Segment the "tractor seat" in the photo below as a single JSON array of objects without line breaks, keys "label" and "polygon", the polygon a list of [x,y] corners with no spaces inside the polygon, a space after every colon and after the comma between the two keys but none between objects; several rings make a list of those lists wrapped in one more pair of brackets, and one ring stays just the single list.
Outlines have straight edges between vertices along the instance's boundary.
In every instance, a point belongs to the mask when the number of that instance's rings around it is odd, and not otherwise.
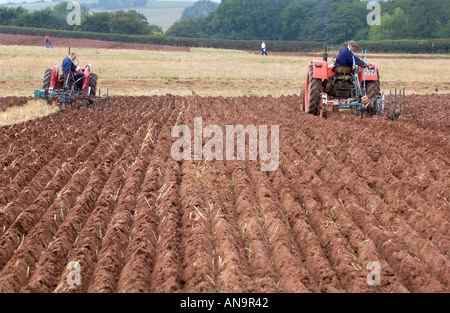
[{"label": "tractor seat", "polygon": [[335,74],[343,75],[347,75],[351,73],[352,72],[352,68],[348,66],[334,66],[332,70]]}]

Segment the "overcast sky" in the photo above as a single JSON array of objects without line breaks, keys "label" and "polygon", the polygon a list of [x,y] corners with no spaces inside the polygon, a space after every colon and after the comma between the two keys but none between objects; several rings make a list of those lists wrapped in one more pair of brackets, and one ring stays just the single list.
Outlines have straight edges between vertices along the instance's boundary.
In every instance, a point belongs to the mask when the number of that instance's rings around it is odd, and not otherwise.
[{"label": "overcast sky", "polygon": [[[41,0],[0,0],[0,4],[11,2],[12,3],[20,3],[25,1],[28,2],[36,2]],[[195,2],[197,0],[176,0],[179,1],[191,1]],[[220,2],[220,0],[210,0],[216,2]],[[46,0],[46,2],[51,2],[51,0]],[[65,1],[69,1],[71,0],[67,0]],[[158,0],[160,1],[162,0]]]}]

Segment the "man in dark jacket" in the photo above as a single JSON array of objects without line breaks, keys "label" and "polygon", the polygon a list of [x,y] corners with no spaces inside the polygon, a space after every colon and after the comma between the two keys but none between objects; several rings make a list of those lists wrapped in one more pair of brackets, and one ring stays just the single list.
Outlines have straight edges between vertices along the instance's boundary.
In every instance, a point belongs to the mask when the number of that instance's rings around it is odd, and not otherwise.
[{"label": "man in dark jacket", "polygon": [[76,53],[72,53],[69,55],[63,60],[62,67],[63,74],[70,74],[70,72],[72,72],[76,81],[76,85],[80,90],[82,87],[84,75],[81,71],[80,73],[80,67],[79,67],[74,64],[74,60],[75,60],[77,56]]},{"label": "man in dark jacket", "polygon": [[341,50],[339,54],[336,59],[334,66],[333,71],[338,74],[350,74],[352,69],[355,64],[363,68],[367,67],[366,63],[354,55],[353,52],[357,45],[355,41],[350,41],[347,47]]}]

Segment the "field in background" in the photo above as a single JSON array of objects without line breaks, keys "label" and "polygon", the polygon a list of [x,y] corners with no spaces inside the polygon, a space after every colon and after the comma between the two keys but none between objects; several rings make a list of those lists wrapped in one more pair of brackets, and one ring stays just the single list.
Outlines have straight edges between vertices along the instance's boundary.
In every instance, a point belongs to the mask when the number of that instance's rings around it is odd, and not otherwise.
[{"label": "field in background", "polygon": [[[82,68],[90,62],[94,71],[99,77],[99,89],[104,90],[108,89],[112,95],[163,95],[168,93],[182,96],[194,93],[201,96],[230,96],[253,95],[264,96],[269,95],[276,96],[298,94],[304,85],[307,66],[313,57],[309,56],[291,56],[279,55],[259,56],[255,47],[255,52],[198,48],[192,48],[190,52],[175,52],[140,50],[102,49],[90,48],[71,48],[77,52]],[[35,88],[41,88],[45,69],[55,64],[60,65],[67,52],[67,47],[48,49],[44,47],[19,46],[0,46],[0,87],[3,96],[32,96]],[[406,88],[408,94],[435,93],[436,88],[442,93],[448,93],[450,89],[450,74],[442,68],[450,68],[450,59],[406,59],[401,55],[397,55],[395,59],[370,54],[367,60],[376,62],[380,71],[382,89],[386,91],[396,88]],[[329,60],[335,56],[330,52]]]},{"label": "field in background", "polygon": [[58,3],[48,3],[40,2],[38,3],[27,3],[7,4],[3,4],[0,6],[4,6],[10,8],[16,8],[20,6],[26,10],[29,11],[40,10],[50,6],[51,7]]},{"label": "field in background", "polygon": [[182,13],[185,8],[142,8],[135,10],[146,16],[148,23],[152,25],[156,25],[161,27],[165,31],[174,23],[181,18]]},{"label": "field in background", "polygon": [[[145,15],[149,24],[155,25],[159,26],[165,31],[174,23],[181,18],[182,13],[185,8],[193,5],[196,1],[148,1],[148,2],[145,8],[133,8],[137,11]],[[10,7],[16,7],[21,6],[29,11],[39,10],[51,6],[49,7],[53,6],[57,3],[26,3],[22,4],[16,4],[4,5]],[[104,11],[106,10],[102,10],[92,9],[93,12]],[[81,2],[82,4],[85,2]]]},{"label": "field in background", "polygon": [[193,5],[198,0],[188,1],[174,1],[166,0],[168,1],[160,0],[149,0],[147,3],[146,7],[149,8],[185,8]]}]

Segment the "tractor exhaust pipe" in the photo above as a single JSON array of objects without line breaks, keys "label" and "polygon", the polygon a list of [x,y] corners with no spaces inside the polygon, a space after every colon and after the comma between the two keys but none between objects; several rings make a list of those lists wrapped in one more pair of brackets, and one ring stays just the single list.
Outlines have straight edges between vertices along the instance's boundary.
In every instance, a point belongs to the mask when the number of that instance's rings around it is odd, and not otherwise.
[{"label": "tractor exhaust pipe", "polygon": [[327,62],[328,57],[327,50],[327,46],[325,46],[325,51],[323,55],[323,61]]}]

